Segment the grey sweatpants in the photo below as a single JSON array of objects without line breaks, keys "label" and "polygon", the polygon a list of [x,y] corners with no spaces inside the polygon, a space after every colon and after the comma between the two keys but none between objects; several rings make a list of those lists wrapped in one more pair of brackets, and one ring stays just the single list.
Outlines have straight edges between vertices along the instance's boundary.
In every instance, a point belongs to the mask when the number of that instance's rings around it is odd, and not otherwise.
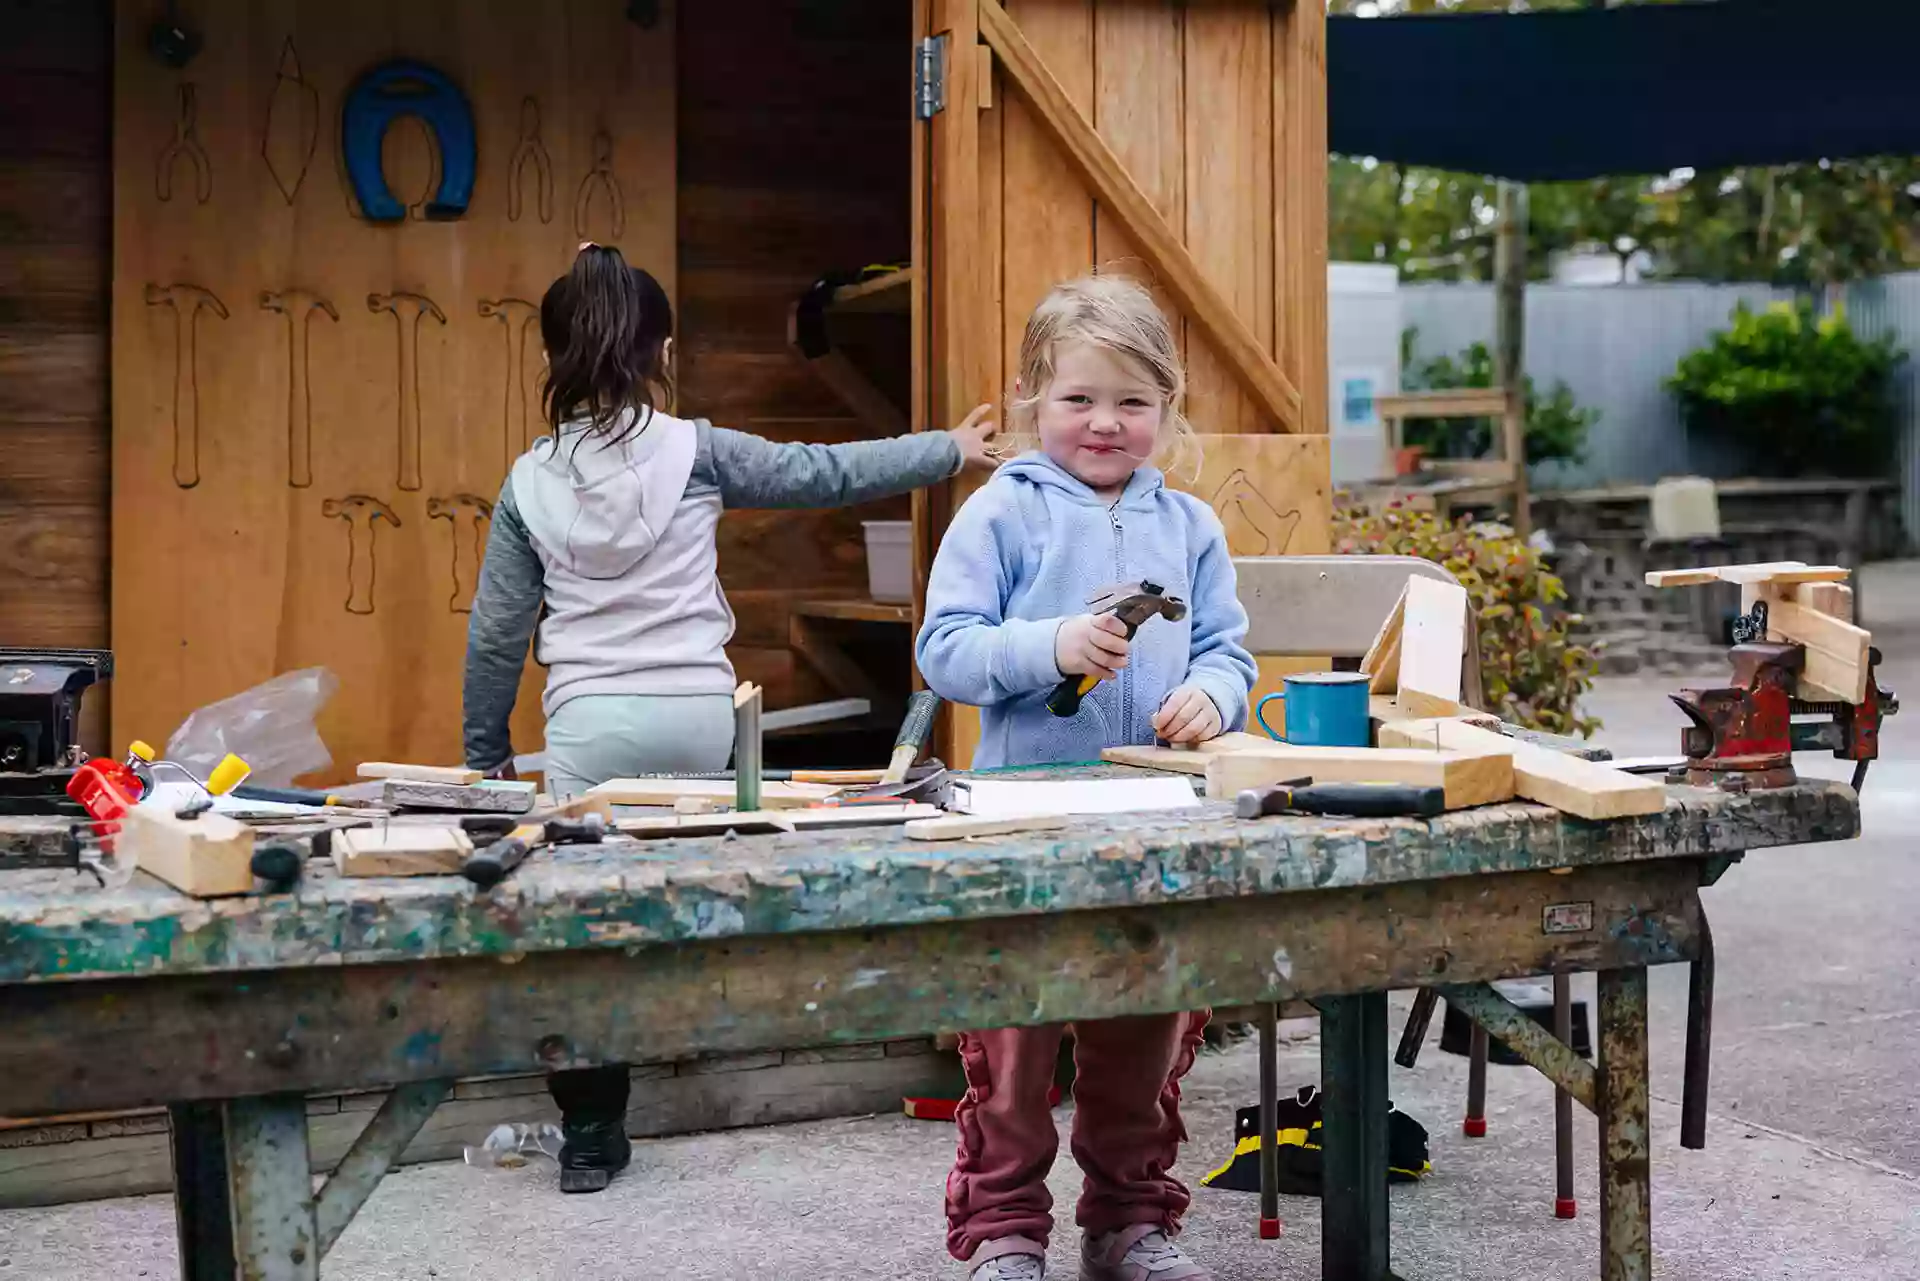
[{"label": "grey sweatpants", "polygon": [[602,781],[645,774],[719,771],[728,768],[733,743],[734,715],[731,694],[703,695],[590,695],[569,700],[556,709],[546,724],[546,785],[556,801],[567,799]]},{"label": "grey sweatpants", "polygon": [[[701,772],[726,770],[731,756],[734,726],[731,694],[674,696],[598,695],[573,698],[556,709],[546,726],[546,788],[556,801],[569,798],[602,781],[648,773]],[[627,1110],[630,1085],[629,1067],[618,1063],[549,1074],[549,1091],[570,1127],[590,1123],[622,1123]]]}]

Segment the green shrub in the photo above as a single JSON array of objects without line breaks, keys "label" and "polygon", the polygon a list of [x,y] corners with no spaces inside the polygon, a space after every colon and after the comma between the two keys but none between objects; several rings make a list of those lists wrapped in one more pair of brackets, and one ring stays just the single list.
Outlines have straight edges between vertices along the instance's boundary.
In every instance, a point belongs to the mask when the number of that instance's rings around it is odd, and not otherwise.
[{"label": "green shrub", "polygon": [[[1587,432],[1601,418],[1600,410],[1579,408],[1565,382],[1556,381],[1548,393],[1541,395],[1531,377],[1522,377],[1526,408],[1525,443],[1528,464],[1556,461],[1578,464],[1584,460]],[[1402,331],[1402,382],[1408,391],[1492,387],[1494,359],[1485,343],[1474,343],[1456,357],[1443,355],[1419,362],[1413,358],[1413,345],[1418,331],[1412,328]],[[1438,458],[1480,458],[1491,452],[1494,421],[1483,417],[1407,421],[1403,428],[1403,444],[1425,447],[1428,456]]]},{"label": "green shrub", "polygon": [[1715,332],[1708,344],[1684,357],[1666,386],[1676,393],[1687,428],[1741,444],[1751,468],[1764,475],[1795,476],[1810,474],[1878,475],[1887,469],[1896,438],[1892,372],[1905,357],[1888,335],[1869,343],[1856,336],[1841,311],[1816,322],[1810,306],[1781,303],[1755,313],[1743,303],[1733,312],[1731,328]]},{"label": "green shrub", "polygon": [[1334,526],[1335,552],[1347,554],[1404,554],[1427,560],[1449,569],[1466,589],[1477,613],[1481,672],[1488,710],[1513,723],[1556,733],[1590,735],[1601,723],[1579,713],[1578,699],[1591,686],[1596,668],[1592,653],[1569,637],[1570,626],[1579,618],[1561,608],[1567,596],[1561,580],[1544,568],[1540,554],[1503,528],[1442,523],[1434,514],[1393,505],[1378,513],[1354,506],[1336,511]]}]

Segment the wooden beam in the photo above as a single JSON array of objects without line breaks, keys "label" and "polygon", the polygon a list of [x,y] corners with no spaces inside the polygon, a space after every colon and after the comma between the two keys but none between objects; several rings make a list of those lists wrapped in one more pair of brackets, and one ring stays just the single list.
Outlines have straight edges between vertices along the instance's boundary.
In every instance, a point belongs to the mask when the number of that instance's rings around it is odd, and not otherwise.
[{"label": "wooden beam", "polygon": [[332,857],[339,875],[350,877],[374,877],[457,874],[473,848],[472,840],[461,828],[420,824],[382,824],[370,827],[335,831],[330,840]]},{"label": "wooden beam", "polygon": [[1260,407],[1281,430],[1304,430],[1302,395],[1267,354],[1257,337],[1203,273],[1180,240],[1078,108],[1005,10],[993,0],[978,0],[979,29],[1017,91],[1106,212],[1116,218],[1140,250],[1161,285]]},{"label": "wooden beam", "polygon": [[1512,755],[1505,751],[1460,752],[1394,748],[1330,748],[1273,744],[1263,749],[1215,755],[1206,767],[1208,797],[1215,799],[1231,798],[1243,790],[1268,786],[1291,778],[1310,777],[1316,782],[1400,783],[1411,786],[1444,788],[1446,809],[1451,810],[1509,800],[1516,794]]},{"label": "wooden beam", "polygon": [[1767,640],[1788,641],[1802,645],[1806,655],[1800,683],[1857,705],[1865,700],[1871,634],[1866,630],[1779,596],[1768,599]]},{"label": "wooden beam", "polygon": [[1375,398],[1376,410],[1383,419],[1410,420],[1462,417],[1496,417],[1505,412],[1506,398],[1504,388],[1463,388],[1410,392]]},{"label": "wooden beam", "polygon": [[1594,820],[1662,813],[1667,796],[1663,784],[1485,730],[1459,720],[1437,719],[1382,723],[1378,735],[1381,745],[1480,753],[1505,751],[1512,756],[1516,794],[1581,818]]}]

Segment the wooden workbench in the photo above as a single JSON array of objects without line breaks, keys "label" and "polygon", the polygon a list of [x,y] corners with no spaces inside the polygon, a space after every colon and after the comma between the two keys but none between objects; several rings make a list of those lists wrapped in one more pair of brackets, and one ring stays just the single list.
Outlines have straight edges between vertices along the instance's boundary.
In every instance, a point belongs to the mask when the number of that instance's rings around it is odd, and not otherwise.
[{"label": "wooden workbench", "polygon": [[[68,872],[0,872],[0,1111],[20,1116],[166,1104],[173,1111],[184,1265],[193,1281],[220,1273],[229,1237],[245,1277],[307,1279],[397,1154],[458,1077],[925,1034],[937,1031],[1316,997],[1324,1018],[1328,1185],[1364,1189],[1326,1203],[1326,1277],[1381,1281],[1388,1275],[1384,1127],[1341,1118],[1385,1117],[1388,989],[1442,984],[1485,1007],[1486,980],[1561,971],[1599,971],[1601,1066],[1584,1080],[1601,1125],[1603,1277],[1650,1276],[1645,967],[1696,958],[1704,928],[1697,890],[1749,848],[1849,839],[1858,831],[1857,797],[1839,784],[1810,783],[1742,796],[1674,787],[1663,815],[1586,824],[1522,803],[1414,820],[1231,819],[1225,807],[1090,819],[1064,831],[949,846],[911,843],[893,829],[580,847],[535,856],[501,887],[483,893],[457,877],[342,881],[321,870],[296,893],[196,902],[143,879],[107,892]],[[311,1191],[302,1094],[319,1090],[391,1088],[394,1093],[322,1191]],[[17,849],[32,843],[35,820],[7,820],[0,832]],[[1124,767],[1067,767],[1078,774],[1126,774]]]}]

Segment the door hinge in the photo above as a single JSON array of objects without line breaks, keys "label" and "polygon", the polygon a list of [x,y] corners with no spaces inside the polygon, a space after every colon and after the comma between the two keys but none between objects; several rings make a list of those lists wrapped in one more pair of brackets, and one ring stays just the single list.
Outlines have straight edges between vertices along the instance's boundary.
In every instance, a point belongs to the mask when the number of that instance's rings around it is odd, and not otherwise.
[{"label": "door hinge", "polygon": [[947,50],[949,37],[945,35],[924,37],[916,48],[915,79],[915,116],[921,120],[930,120],[945,108]]}]

